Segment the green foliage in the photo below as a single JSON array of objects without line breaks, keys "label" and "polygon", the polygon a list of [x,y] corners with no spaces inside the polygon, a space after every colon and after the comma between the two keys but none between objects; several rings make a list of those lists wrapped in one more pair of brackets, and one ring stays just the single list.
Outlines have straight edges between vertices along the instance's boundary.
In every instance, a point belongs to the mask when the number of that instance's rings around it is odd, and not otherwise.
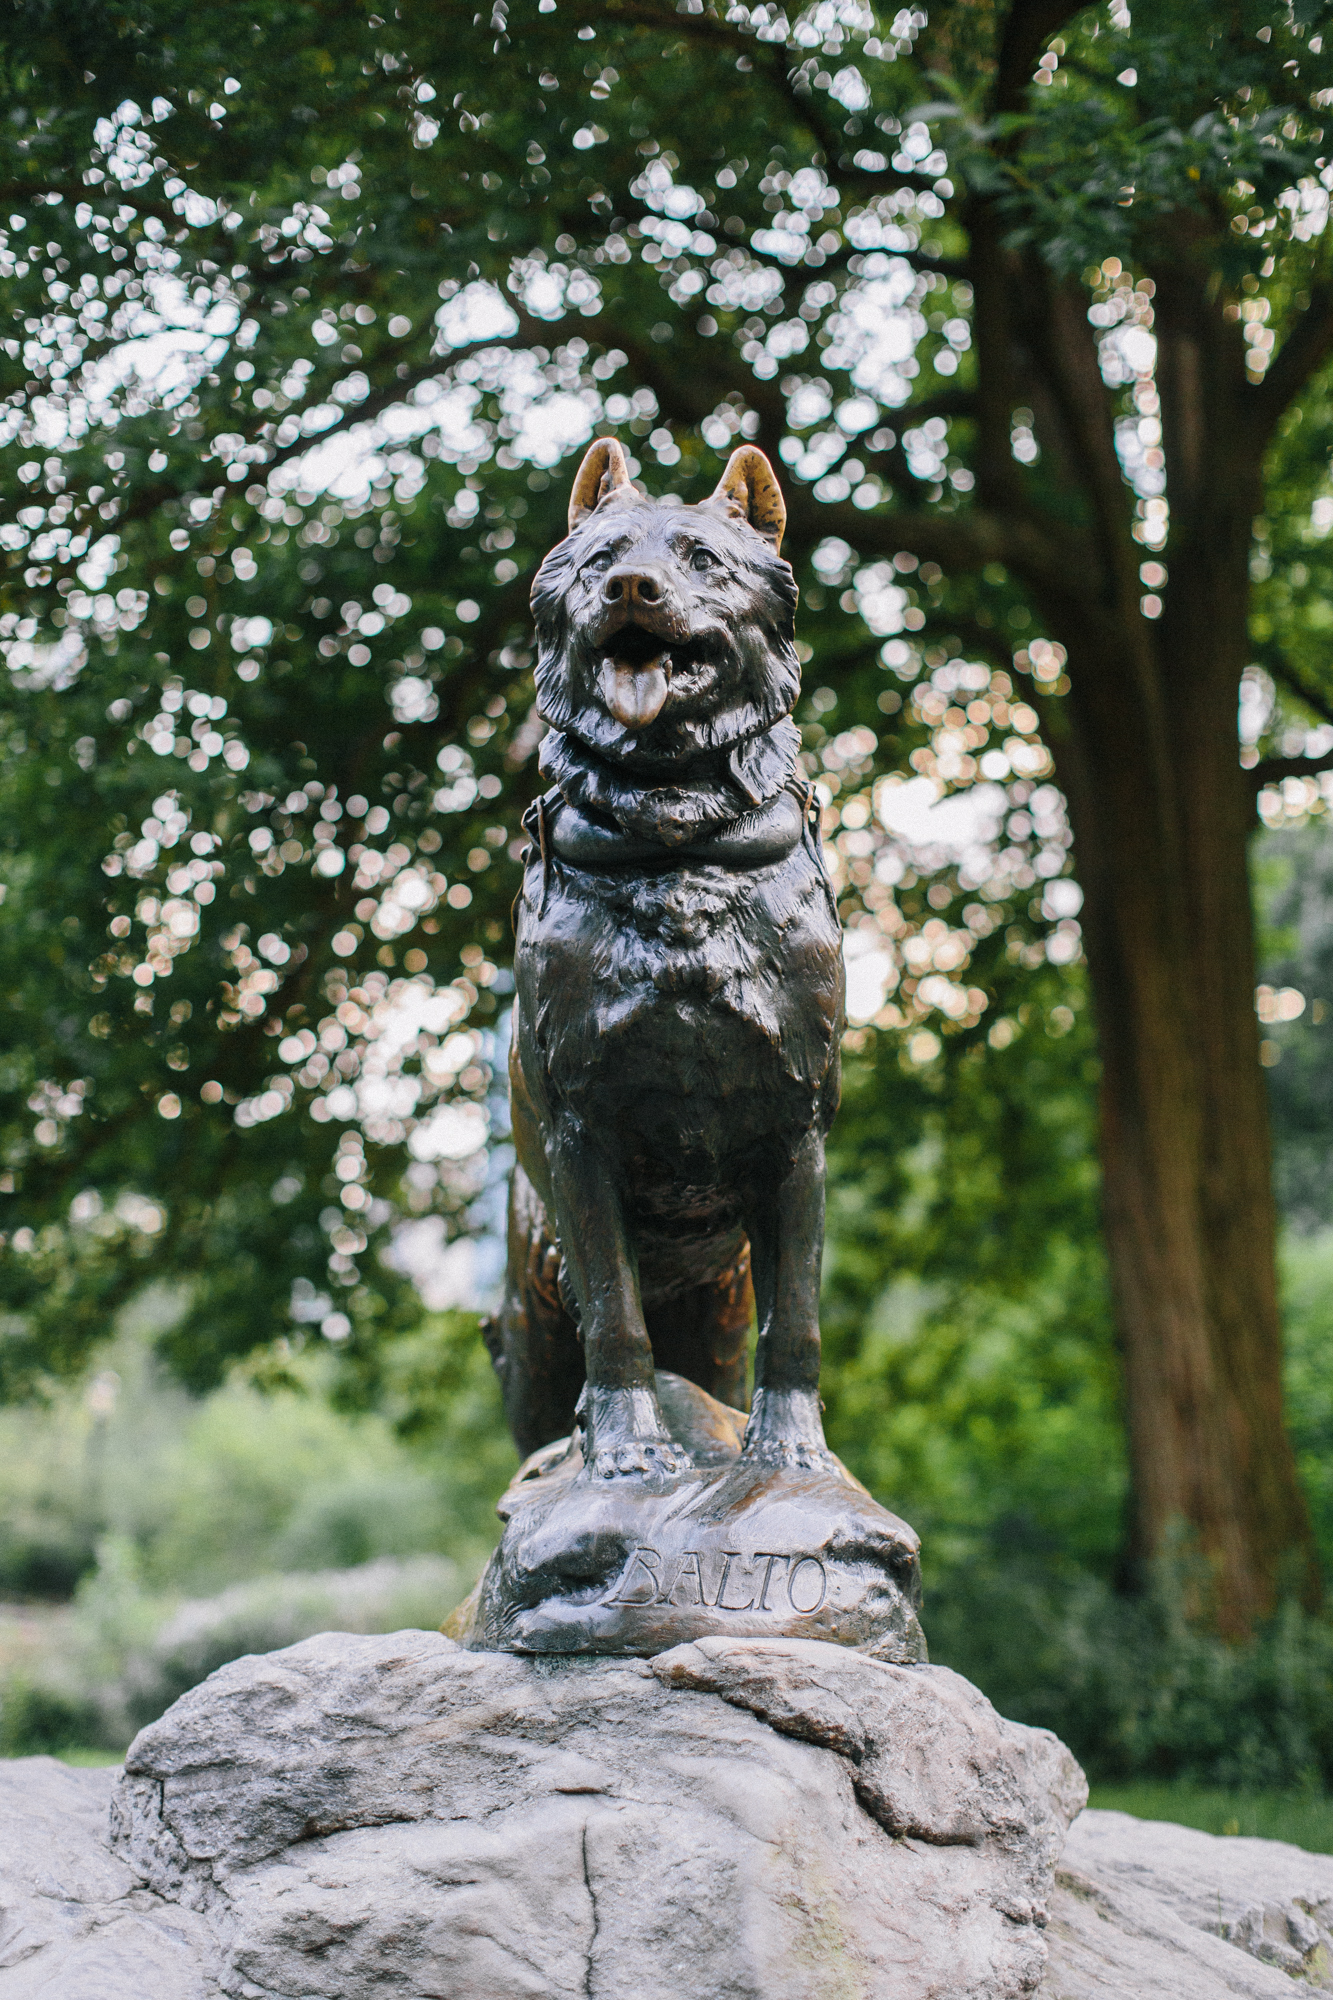
[{"label": "green foliage", "polygon": [[1166,1559],[1145,1596],[1127,1600],[1091,1574],[1053,1579],[1050,1569],[1015,1559],[983,1569],[975,1565],[940,1590],[926,1620],[934,1657],[973,1679],[1007,1716],[1055,1729],[1096,1779],[1177,1778],[1204,1785],[1251,1789],[1333,1789],[1333,1627],[1290,1603],[1244,1645],[1220,1640],[1186,1610],[1206,1605],[1207,1580],[1186,1561]]},{"label": "green foliage", "polygon": [[[910,767],[951,790],[999,751],[1009,856],[985,884],[944,867],[945,917],[964,944],[947,977],[904,977],[876,1033],[968,1034],[989,991],[986,938],[1017,933],[1032,971],[1061,920],[1031,889],[1068,868],[1068,831],[1015,831],[1061,733],[1059,653],[1043,648],[1026,589],[973,538],[979,433],[965,204],[999,189],[1008,231],[1060,272],[1120,257],[1125,277],[1086,273],[1101,325],[1150,313],[1129,269],[1186,245],[1228,287],[1263,285],[1272,328],[1293,324],[1321,252],[1283,190],[1318,154],[1309,97],[1329,65],[1300,18],[1253,3],[1198,28],[1197,9],[1073,13],[1034,83],[1040,45],[1001,60],[1000,15],[978,5],[915,16],[604,9],[594,26],[517,1],[493,20],[407,3],[391,15],[264,4],[235,24],[175,0],[137,0],[133,8],[17,7],[0,34],[0,144],[10,205],[0,255],[13,334],[0,353],[1,635],[9,676],[0,711],[0,992],[15,1032],[0,1036],[0,1187],[15,1198],[0,1265],[0,1394],[25,1395],[81,1370],[124,1299],[165,1274],[183,1287],[160,1349],[196,1390],[221,1382],[233,1357],[331,1325],[356,1398],[416,1318],[410,1292],[377,1255],[401,1217],[436,1212],[454,1233],[494,1220],[484,1132],[503,1142],[501,1019],[521,814],[538,785],[524,589],[563,524],[567,452],[594,430],[619,434],[648,483],[704,495],[736,440],[756,435],[788,467],[791,554],[805,597],[807,767],[833,801],[827,825],[845,917],[901,944],[933,919],[895,904],[891,839],[869,809],[875,779]],[[1274,460],[1285,512],[1305,512],[1325,475],[1322,418]],[[1058,455],[1029,453],[1011,468],[1036,516],[1068,517]],[[888,314],[912,353],[894,362],[865,315]]]},{"label": "green foliage", "polygon": [[[0,1519],[7,1523],[2,1589],[30,1599],[12,1624],[0,1617],[0,1755],[61,1751],[74,1744],[123,1748],[134,1732],[226,1659],[285,1646],[323,1629],[372,1631],[436,1625],[471,1586],[497,1538],[494,1500],[516,1463],[500,1414],[498,1392],[471,1316],[428,1316],[411,1344],[415,1367],[445,1393],[433,1407],[425,1388],[405,1400],[420,1442],[404,1442],[386,1413],[339,1412],[329,1394],[332,1360],[309,1354],[288,1359],[285,1380],[260,1389],[240,1371],[211,1396],[195,1401],[164,1373],[151,1350],[173,1308],[160,1294],[121,1336],[85,1393],[57,1391],[46,1410],[0,1410]],[[73,1597],[69,1606],[37,1606],[34,1579],[47,1597]]]},{"label": "green foliage", "polygon": [[[1294,186],[1313,179],[1323,162],[1322,128],[1308,98],[1333,81],[1333,54],[1305,35],[1312,21],[1280,15],[1260,1],[1202,17],[1189,0],[1171,0],[1137,12],[1127,34],[1108,33],[1105,20],[1089,9],[1064,35],[1068,88],[1056,92],[1020,125],[1026,144],[1012,174],[1011,212],[1019,219],[1016,240],[1031,241],[1056,268],[1071,273],[1115,250],[1128,264],[1173,251],[1205,259],[1228,284],[1259,274],[1274,245],[1270,232],[1225,228],[1232,215],[1240,221],[1247,191],[1255,219],[1281,215]],[[1296,103],[1284,62],[1299,72],[1308,92]]]},{"label": "green foliage", "polygon": [[82,1524],[37,1510],[17,1514],[0,1525],[0,1593],[26,1599],[62,1601],[70,1596],[79,1580],[95,1563],[95,1546]]},{"label": "green foliage", "polygon": [[[1269,990],[1263,1054],[1268,1064],[1279,1201],[1285,1216],[1304,1233],[1328,1228],[1333,1222],[1333,1186],[1328,1168],[1333,1151],[1333,868],[1333,841],[1327,820],[1319,817],[1307,825],[1269,834],[1261,842],[1257,874],[1264,931],[1264,977]],[[1290,1002],[1300,1007],[1291,1019],[1281,1018]]]},{"label": "green foliage", "polygon": [[[864,1344],[849,1362],[841,1354],[830,1397],[830,1435],[880,1497],[923,1531],[926,1591],[924,1622],[933,1658],[969,1676],[1008,1715],[1057,1730],[1098,1779],[1179,1779],[1209,1786],[1333,1789],[1333,1625],[1289,1604],[1246,1646],[1218,1641],[1207,1628],[1208,1575],[1182,1550],[1163,1562],[1142,1598],[1117,1590],[1118,1518],[1125,1477],[1108,1317],[1094,1238],[1077,1231],[1077,1203],[1027,1283],[1015,1264],[1008,1294],[990,1280],[916,1291],[901,1277],[870,1311]],[[1289,1420],[1323,1563],[1333,1561],[1328,1418],[1333,1404],[1333,1345],[1327,1327],[1332,1236],[1289,1239],[1284,1256]],[[1058,1097],[1061,1067],[1078,1068],[1074,1033],[1036,1051],[1049,1065],[1045,1100],[1022,1095],[1022,1106]],[[949,1251],[958,1270],[970,1246],[961,1238]],[[1018,1182],[1030,1197],[1042,1180]],[[924,1203],[907,1219],[920,1227]]]},{"label": "green foliage", "polygon": [[149,1639],[108,1663],[118,1670],[97,1682],[99,1727],[96,1741],[121,1743],[223,1664],[247,1654],[278,1650],[324,1630],[367,1632],[435,1628],[475,1582],[475,1568],[461,1568],[439,1557],[419,1556],[406,1560],[380,1559],[347,1570],[272,1576],[237,1585],[215,1597],[183,1605],[159,1625]]},{"label": "green foliage", "polygon": [[[1116,1363],[1096,1217],[1095,1060],[1079,970],[1048,969],[1022,983],[1019,1009],[999,1017],[1018,1031],[953,1037],[924,1068],[898,1056],[886,1038],[849,1066],[847,1098],[830,1159],[830,1254],[825,1289],[829,1437],[862,1478],[923,1533],[930,1652],[980,1684],[1004,1713],[1056,1729],[1100,1778],[1159,1778],[1241,1788],[1333,1786],[1333,1742],[1328,1727],[1333,1628],[1289,1606],[1246,1647],[1222,1644],[1192,1615],[1207,1605],[1207,1581],[1183,1557],[1165,1565],[1142,1600],[1116,1589],[1125,1473]],[[1283,1254],[1288,1420],[1324,1566],[1333,1565],[1333,1328],[1333,1231],[1289,1235]],[[1265,835],[1259,849],[1262,906],[1271,916],[1265,977],[1276,986],[1304,966],[1280,895],[1317,882],[1328,835]],[[1325,1187],[1333,1132],[1313,1115],[1308,1129],[1276,1118],[1279,1185]],[[1284,1048],[1278,1083],[1298,1035],[1321,1036],[1307,1009],[1297,1022],[1271,1030]],[[1298,1177],[1308,1139],[1310,1180]]]},{"label": "green foliage", "polygon": [[[485,1352],[471,1321],[428,1317],[414,1341],[417,1353],[457,1357],[453,1394],[423,1446],[402,1443],[384,1413],[338,1414],[328,1396],[332,1362],[308,1355],[288,1364],[288,1383],[262,1390],[240,1374],[210,1397],[196,1402],[162,1375],[147,1349],[171,1307],[160,1300],[161,1313],[124,1334],[85,1395],[63,1390],[46,1411],[0,1411],[0,1518],[7,1523],[5,1588],[33,1596],[32,1577],[47,1565],[46,1595],[67,1595],[80,1574],[93,1568],[97,1544],[129,1551],[134,1595],[160,1601],[212,1592],[268,1572],[339,1569],[381,1558],[436,1552],[465,1567],[482,1562],[497,1536],[493,1503],[515,1464]],[[412,1411],[420,1423],[425,1395]]]},{"label": "green foliage", "polygon": [[1321,1564],[1333,1571],[1333,1366],[1333,1231],[1326,1229],[1316,1237],[1289,1239],[1284,1248],[1283,1270],[1286,1311],[1286,1397],[1288,1424],[1306,1497],[1310,1508]]},{"label": "green foliage", "polygon": [[[1152,271],[1205,273],[1254,386],[1325,283],[1325,237],[1314,228],[1329,55],[1310,6],[1085,8],[1009,62],[1000,9],[759,14],[608,6],[589,22],[519,0],[490,14],[258,5],[237,21],[175,0],[12,8],[0,32],[0,139],[9,208],[0,246],[10,337],[0,342],[0,1008],[0,1398],[51,1395],[43,1470],[0,1418],[0,1584],[55,1595],[81,1575],[91,1680],[130,1713],[126,1660],[146,1659],[176,1594],[436,1550],[465,1570],[489,1545],[491,1502],[512,1463],[474,1320],[427,1317],[381,1251],[405,1217],[440,1216],[450,1234],[493,1228],[508,1155],[503,1090],[508,939],[524,809],[540,786],[525,586],[563,526],[571,451],[614,432],[647,486],[703,497],[735,442],[755,436],[787,470],[790,555],[803,591],[803,746],[852,943],[886,958],[885,991],[856,1020],[832,1165],[826,1331],[830,1437],[863,1478],[926,1533],[934,1642],[1012,1705],[1029,1616],[1039,1701],[1103,1769],[1322,1770],[1320,1630],[1283,1623],[1243,1656],[1213,1652],[1155,1602],[1130,1614],[1111,1591],[1126,1472],[1093,1163],[1095,1071],[1066,825],[1049,754],[1066,742],[1064,662],[978,496],[997,459],[1034,536],[1084,506],[1051,435],[1039,352],[1019,408],[979,401],[970,220],[994,197],[1008,254],[1106,331],[1152,325]],[[1256,661],[1244,686],[1253,755],[1303,757],[1328,710],[1329,466],[1333,413],[1320,378],[1273,439],[1254,547]],[[1303,1228],[1327,1226],[1323,1029],[1312,1009],[1271,1036],[1282,1199]],[[1333,1550],[1322,1276],[1297,1258],[1290,1273],[1292,1421],[1326,1556]],[[942,793],[988,784],[994,832],[977,853],[905,854],[883,780],[914,773]],[[66,1396],[129,1298],[169,1287],[150,1340],[196,1405],[123,1353],[114,1412]],[[1321,991],[1323,875],[1293,854],[1270,979]],[[1125,454],[1124,526],[1148,541],[1150,387],[1107,362],[1107,396]],[[275,1643],[272,1606],[224,1612],[217,1635],[145,1671],[136,1715],[233,1642]],[[11,1740],[55,1741],[83,1710],[62,1721],[9,1699]],[[1189,1748],[1208,1700],[1235,1726]]]},{"label": "green foliage", "polygon": [[0,1680],[0,1757],[59,1754],[95,1742],[99,1729],[99,1719],[95,1704],[11,1673]]},{"label": "green foliage", "polygon": [[1096,1069],[1082,973],[1075,968],[1026,971],[1000,951],[989,970],[998,995],[1014,1006],[987,1030],[951,1037],[931,1064],[919,1069],[885,1037],[849,1064],[845,1097],[830,1156],[830,1244],[823,1316],[830,1439],[877,1496],[906,1515],[924,1535],[929,1582],[961,1565],[1028,1552],[1109,1575],[1116,1556],[1125,1478],[1117,1373],[1098,1224],[1094,1126]]},{"label": "green foliage", "polygon": [[[885,1041],[850,1066],[846,1150],[834,1154],[828,1291],[830,1436],[875,1491],[924,1530],[927,1562],[926,1625],[934,1657],[973,1677],[1005,1712],[1058,1729],[1098,1776],[1289,1788],[1329,1783],[1329,1628],[1288,1610],[1247,1649],[1223,1646],[1186,1622],[1181,1609],[1202,1586],[1185,1564],[1138,1604],[1113,1588],[1123,1453],[1095,1217],[1088,1030],[1078,971],[1044,975],[1043,1006],[1001,1016],[1018,1032],[947,1045],[933,1064],[887,1063]],[[330,1410],[308,1358],[288,1366],[307,1386],[258,1393],[241,1379],[197,1405],[155,1375],[142,1356],[152,1325],[112,1352],[121,1380],[114,1408],[101,1418],[68,1392],[46,1413],[0,1415],[5,1517],[40,1508],[70,1536],[117,1530],[46,1655],[5,1676],[0,1725],[13,1752],[124,1740],[186,1687],[231,1656],[288,1643],[314,1629],[435,1622],[468,1584],[494,1533],[488,1507],[512,1463],[483,1351],[468,1316],[451,1315],[387,1353],[401,1372],[364,1385],[379,1413],[339,1415]],[[1333,1403],[1333,1344],[1328,1337],[1330,1237],[1294,1237],[1286,1253],[1289,1413],[1325,1562],[1333,1558],[1326,1430]],[[453,1568],[385,1559],[338,1579],[310,1573],[412,1547],[448,1551]],[[909,1146],[876,1152],[873,1094]],[[985,1077],[963,1091],[946,1076],[954,1060]],[[177,1595],[224,1587],[220,1596],[180,1608]],[[419,1446],[393,1443],[394,1419],[414,1429]],[[448,1531],[439,1529],[442,1481],[451,1497]],[[996,1176],[1004,1157],[1023,1171]]]},{"label": "green foliage", "polygon": [[476,1561],[460,1566],[441,1556],[382,1557],[349,1569],[271,1575],[236,1584],[214,1597],[182,1602],[146,1590],[132,1545],[112,1539],[101,1545],[98,1568],[85,1580],[55,1642],[0,1674],[0,1754],[12,1756],[65,1751],[74,1746],[123,1750],[139,1729],[219,1667],[246,1654],[278,1650],[325,1630],[372,1632],[435,1628],[475,1582]]},{"label": "green foliage", "polygon": [[[1018,1563],[1067,1587],[1091,1573],[1100,1587],[1115,1582],[1126,1481],[1118,1369],[1098,1220],[1095,1050],[1081,967],[1029,969],[1001,930],[976,968],[996,1000],[980,1026],[944,1039],[934,1059],[919,1065],[887,1035],[848,1057],[844,1103],[830,1149],[829,1247],[823,1296],[829,1436],[859,1476],[923,1532],[929,1592],[969,1593],[968,1576]],[[1301,1015],[1263,1030],[1281,1057],[1271,1068],[1276,1177],[1288,1235],[1283,1254],[1288,1421],[1323,1565],[1333,1570],[1333,1246],[1328,1198],[1333,1141],[1325,1043],[1333,1028],[1333,964],[1329,964],[1329,832],[1320,820],[1305,828],[1261,835],[1255,852],[1264,982],[1306,996]]]}]

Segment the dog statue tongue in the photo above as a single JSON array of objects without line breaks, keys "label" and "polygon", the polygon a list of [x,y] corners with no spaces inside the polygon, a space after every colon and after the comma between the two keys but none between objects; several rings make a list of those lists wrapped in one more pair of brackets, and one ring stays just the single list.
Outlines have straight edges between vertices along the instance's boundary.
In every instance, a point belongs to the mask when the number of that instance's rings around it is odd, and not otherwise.
[{"label": "dog statue tongue", "polygon": [[609,710],[624,727],[633,730],[645,729],[656,719],[666,700],[669,682],[670,655],[665,653],[642,666],[633,666],[607,658],[603,661],[600,678],[601,690]]}]

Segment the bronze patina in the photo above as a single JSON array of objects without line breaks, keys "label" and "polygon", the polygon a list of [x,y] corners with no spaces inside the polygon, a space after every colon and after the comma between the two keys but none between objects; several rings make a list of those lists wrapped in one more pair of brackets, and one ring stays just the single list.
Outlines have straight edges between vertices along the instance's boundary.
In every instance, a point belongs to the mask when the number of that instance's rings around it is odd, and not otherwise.
[{"label": "bronze patina", "polygon": [[[919,1657],[917,1538],[864,1492],[825,1445],[819,1395],[819,1278],[824,1226],[824,1141],[838,1104],[844,982],[838,910],[822,859],[814,791],[799,764],[796,582],[780,551],[786,508],[768,460],[753,446],[736,450],[709,500],[651,499],[632,483],[621,446],[604,438],[590,448],[572,488],[568,536],[547,556],[533,587],[546,792],[524,821],[532,837],[516,912],[516,1011],[510,1076],[515,1140],[506,1296],[487,1332],[515,1439],[531,1456],[501,1506],[506,1537],[459,1629],[474,1643],[532,1650],[652,1652],[707,1631],[797,1632]],[[744,1417],[751,1314],[758,1317],[753,1394]]]}]

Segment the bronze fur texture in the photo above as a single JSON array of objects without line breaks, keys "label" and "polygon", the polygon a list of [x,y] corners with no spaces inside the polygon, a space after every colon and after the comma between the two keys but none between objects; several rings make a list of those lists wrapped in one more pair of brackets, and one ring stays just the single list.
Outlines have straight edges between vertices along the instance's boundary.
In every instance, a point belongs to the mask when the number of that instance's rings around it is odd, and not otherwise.
[{"label": "bronze fur texture", "polygon": [[585,1478],[668,1477],[690,1461],[661,1414],[654,1369],[679,1373],[725,1403],[745,1408],[748,1330],[757,1311],[754,1393],[742,1453],[774,1465],[828,1464],[820,1416],[818,1295],[824,1218],[824,1140],[837,1106],[844,989],[839,918],[820,850],[816,804],[798,763],[795,578],[779,551],[786,510],[769,463],[753,446],[735,452],[714,495],[700,505],[647,497],[632,483],[618,443],[598,440],[574,483],[568,537],[549,554],[534,583],[538,706],[550,726],[540,757],[550,787],[525,820],[532,837],[515,914],[517,995],[511,1066],[515,1142],[506,1297],[488,1332],[516,1442],[529,1453],[583,1422]]}]

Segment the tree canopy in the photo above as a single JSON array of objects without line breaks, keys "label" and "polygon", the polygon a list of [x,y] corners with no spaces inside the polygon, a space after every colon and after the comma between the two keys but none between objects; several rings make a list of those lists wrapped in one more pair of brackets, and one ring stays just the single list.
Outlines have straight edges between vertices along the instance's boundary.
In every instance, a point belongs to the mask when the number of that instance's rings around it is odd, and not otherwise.
[{"label": "tree canopy", "polygon": [[[1178,835],[1136,807],[1137,848],[1085,802],[1098,763],[1175,771],[1194,732],[1212,742],[1245,667],[1244,800],[1317,799],[1333,692],[1322,649],[1333,416],[1320,373],[1333,334],[1323,106],[1333,87],[1321,6],[1247,0],[1216,17],[1185,4],[903,8],[524,1],[489,11],[271,0],[225,13],[154,0],[82,7],[31,0],[1,30],[4,320],[0,345],[3,981],[4,1392],[80,1368],[119,1298],[154,1274],[188,1281],[189,1309],[164,1340],[182,1378],[204,1387],[236,1356],[321,1327],[365,1393],[416,1306],[382,1251],[405,1219],[439,1216],[450,1233],[493,1227],[504,1168],[503,1037],[520,817],[538,785],[526,588],[563,525],[569,454],[612,432],[649,488],[705,494],[735,441],[755,438],[784,470],[806,666],[800,720],[850,942],[853,1054],[925,1081],[972,1048],[987,1062],[1021,1031],[1015,980],[1069,981],[1042,1013],[1080,1002],[1085,890],[1098,898],[1093,966],[1126,964],[1124,908],[1095,887],[1110,866],[1142,882]],[[1182,633],[1213,475],[1185,383],[1224,392],[1273,503],[1231,478],[1246,588],[1229,696],[1191,680]],[[862,1163],[897,1144],[874,1120]],[[925,805],[961,792],[962,817]]]}]

